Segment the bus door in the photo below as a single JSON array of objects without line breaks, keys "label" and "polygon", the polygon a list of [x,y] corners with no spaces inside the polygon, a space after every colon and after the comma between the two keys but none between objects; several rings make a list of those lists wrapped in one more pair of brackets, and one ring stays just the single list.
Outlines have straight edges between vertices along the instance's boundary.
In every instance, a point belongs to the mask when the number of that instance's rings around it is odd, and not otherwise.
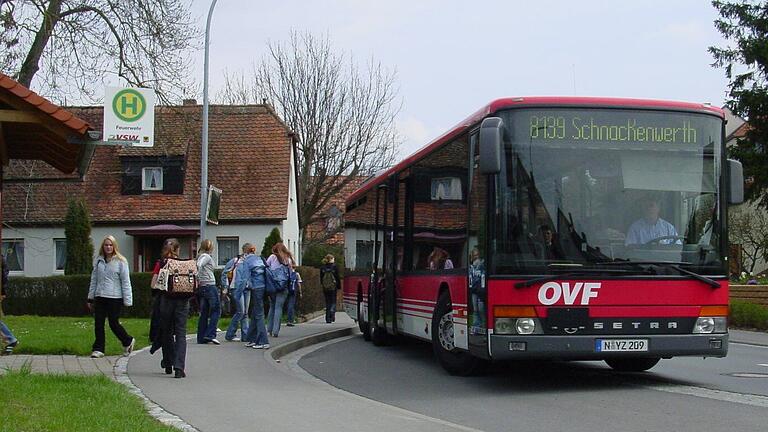
[{"label": "bus door", "polygon": [[387,202],[385,214],[385,234],[384,252],[385,256],[383,297],[384,301],[384,323],[388,334],[397,334],[397,322],[396,318],[398,274],[403,261],[403,241],[402,236],[403,230],[401,226],[404,219],[403,214],[403,200],[401,196],[405,190],[402,186],[398,176],[394,176],[389,183],[390,186],[387,191]]}]

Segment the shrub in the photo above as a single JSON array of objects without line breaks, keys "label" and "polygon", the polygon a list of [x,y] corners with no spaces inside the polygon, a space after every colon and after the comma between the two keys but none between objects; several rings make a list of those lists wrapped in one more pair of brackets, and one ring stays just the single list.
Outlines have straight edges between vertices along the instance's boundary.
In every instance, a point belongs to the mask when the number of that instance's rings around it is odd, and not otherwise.
[{"label": "shrub", "polygon": [[66,255],[65,272],[66,275],[90,274],[94,255],[94,250],[91,238],[91,224],[86,203],[82,200],[69,199],[68,208],[65,218]]},{"label": "shrub", "polygon": [[334,255],[336,264],[340,271],[345,268],[344,261],[344,250],[342,245],[330,245],[322,243],[313,244],[306,248],[306,249],[302,255],[302,265],[316,267],[321,267],[323,258],[328,254]]},{"label": "shrub", "polygon": [[266,237],[261,253],[262,257],[266,258],[270,256],[272,252],[272,247],[277,243],[283,241],[281,237],[279,229],[275,227],[271,230],[270,234]]},{"label": "shrub", "polygon": [[731,325],[738,327],[753,328],[764,330],[768,330],[768,308],[757,304],[741,300],[733,300],[730,305],[730,319]]},{"label": "shrub", "polygon": [[302,287],[302,297],[297,299],[297,314],[302,315],[306,315],[317,311],[324,310],[325,303],[323,294],[319,279],[319,270],[312,267],[302,266],[296,268],[303,280]]}]

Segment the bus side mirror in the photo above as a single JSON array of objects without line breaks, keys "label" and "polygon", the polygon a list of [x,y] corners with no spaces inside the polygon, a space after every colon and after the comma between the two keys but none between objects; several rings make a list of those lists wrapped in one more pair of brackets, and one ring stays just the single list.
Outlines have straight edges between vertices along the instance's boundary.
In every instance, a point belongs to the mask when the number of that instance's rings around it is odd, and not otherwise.
[{"label": "bus side mirror", "polygon": [[493,174],[498,174],[501,170],[501,164],[503,140],[502,137],[504,125],[502,119],[497,117],[489,117],[482,121],[479,133],[479,172],[484,175]]},{"label": "bus side mirror", "polygon": [[729,176],[728,193],[729,191],[728,200],[728,204],[740,204],[744,202],[744,182],[743,169],[742,165],[739,161],[731,159],[727,160]]}]

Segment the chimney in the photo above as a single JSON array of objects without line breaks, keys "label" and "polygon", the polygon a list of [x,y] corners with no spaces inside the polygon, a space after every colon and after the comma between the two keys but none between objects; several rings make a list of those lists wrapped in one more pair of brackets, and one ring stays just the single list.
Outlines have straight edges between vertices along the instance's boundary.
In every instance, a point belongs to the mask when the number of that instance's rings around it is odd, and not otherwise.
[{"label": "chimney", "polygon": [[196,99],[192,98],[188,99],[183,99],[183,105],[186,106],[192,106],[197,105],[197,103]]}]

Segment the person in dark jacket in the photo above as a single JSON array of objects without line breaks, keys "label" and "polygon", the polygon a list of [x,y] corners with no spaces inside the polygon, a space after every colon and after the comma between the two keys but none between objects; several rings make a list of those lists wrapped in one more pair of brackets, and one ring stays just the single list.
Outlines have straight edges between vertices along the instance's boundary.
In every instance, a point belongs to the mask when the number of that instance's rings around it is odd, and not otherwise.
[{"label": "person in dark jacket", "polygon": [[322,288],[325,299],[326,311],[326,323],[331,323],[335,321],[335,317],[337,297],[337,292],[340,288],[340,281],[338,269],[335,263],[335,257],[331,254],[327,254],[322,261],[323,265],[320,270],[320,284]]},{"label": "person in dark jacket", "polygon": [[12,354],[13,350],[18,344],[18,340],[3,321],[2,302],[6,296],[6,290],[8,283],[9,270],[6,261],[5,255],[2,255],[2,277],[0,289],[0,334],[4,340],[5,346],[2,354]]}]

